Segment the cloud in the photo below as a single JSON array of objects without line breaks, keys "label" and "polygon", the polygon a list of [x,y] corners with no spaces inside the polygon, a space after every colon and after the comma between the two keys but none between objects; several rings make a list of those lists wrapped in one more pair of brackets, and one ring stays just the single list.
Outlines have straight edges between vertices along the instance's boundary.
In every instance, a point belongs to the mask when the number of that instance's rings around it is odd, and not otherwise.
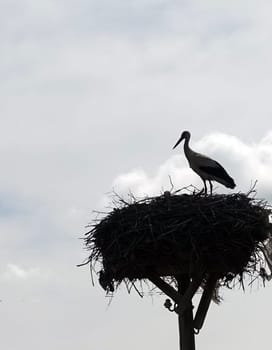
[{"label": "cloud", "polygon": [[40,269],[36,267],[32,268],[25,268],[15,264],[9,263],[7,266],[6,272],[4,273],[4,277],[8,279],[12,279],[25,280],[37,277],[40,275]]},{"label": "cloud", "polygon": [[[1,276],[6,278],[1,288],[1,296],[5,301],[1,307],[2,324],[7,327],[2,338],[5,349],[21,349],[23,343],[32,348],[53,349],[84,348],[89,342],[95,348],[120,348],[120,340],[126,334],[127,345],[134,349],[144,346],[150,334],[138,339],[144,344],[130,343],[135,337],[131,331],[149,320],[131,300],[117,297],[105,317],[104,293],[98,288],[92,289],[88,270],[75,268],[87,255],[80,240],[91,217],[91,210],[96,208],[102,195],[110,190],[112,181],[116,191],[126,195],[129,189],[137,195],[154,194],[171,189],[170,176],[176,188],[192,184],[202,187],[201,179],[190,170],[180,148],[171,154],[171,148],[182,130],[189,129],[193,134],[192,147],[220,161],[237,182],[237,190],[248,190],[252,181],[258,179],[258,195],[268,198],[271,191],[271,135],[266,133],[271,125],[271,10],[271,2],[265,1],[261,6],[256,2],[248,0],[246,8],[243,0],[217,1],[138,0],[118,1],[104,0],[55,1],[11,0],[1,6],[0,21],[0,37],[2,52],[0,71],[1,115],[0,144],[1,174],[0,178],[1,252],[0,260]],[[33,297],[43,301],[38,309],[27,302],[22,310],[13,300],[20,300],[22,293],[28,301]],[[138,322],[135,327],[119,328],[131,314],[130,306]],[[218,329],[218,340],[227,348],[234,347],[227,342],[231,339]],[[165,320],[166,314],[162,309],[159,317],[154,317],[154,338],[159,325],[155,320]],[[174,347],[176,323],[173,326],[172,343],[165,345]],[[65,337],[68,329],[73,329],[78,336]],[[260,339],[265,342],[264,332],[260,327]],[[229,191],[218,184],[217,191]],[[166,348],[164,344],[156,342],[157,348]],[[61,339],[65,344],[57,344],[55,339]],[[109,336],[103,338],[106,329]]]},{"label": "cloud", "polygon": [[[237,185],[236,191],[248,191],[256,180],[258,181],[257,185],[258,195],[263,196],[268,199],[272,199],[272,132],[270,132],[257,143],[247,143],[242,141],[236,137],[230,135],[219,133],[214,133],[204,137],[197,142],[192,144],[192,148],[201,153],[206,154],[220,162],[234,178]],[[142,169],[136,169],[124,174],[117,176],[113,182],[113,187],[116,192],[125,195],[130,191],[137,196],[152,195],[158,194],[163,190],[168,190],[171,188],[170,177],[176,189],[185,187],[192,184],[200,189],[203,185],[200,179],[189,167],[183,154],[172,156],[160,166],[154,175],[149,175]],[[231,192],[218,183],[216,192]],[[179,150],[183,153],[181,146]]]},{"label": "cloud", "polygon": [[[243,127],[250,118],[258,137],[263,134],[271,118],[270,92],[271,88],[271,73],[270,64],[271,50],[268,26],[271,22],[253,1],[245,12],[243,0],[234,3],[222,2],[217,7],[213,0],[204,5],[199,1],[187,3],[156,1],[126,2],[97,1],[85,2],[63,1],[43,3],[30,1],[20,2],[13,0],[13,4],[2,9],[1,20],[5,54],[1,61],[0,70],[1,81],[0,88],[3,99],[1,112],[6,120],[0,131],[0,143],[5,146],[9,144],[46,145],[76,145],[87,141],[100,145],[101,139],[115,142],[113,128],[128,133],[132,144],[136,144],[136,135],[148,133],[138,147],[140,153],[150,137],[150,130],[156,122],[156,138],[160,139],[174,127],[196,129],[199,137],[212,129],[249,137],[253,136],[253,130]],[[261,116],[262,124],[256,119],[256,115]],[[140,21],[147,17],[146,26]],[[145,34],[139,38],[137,32]],[[14,25],[9,23],[12,17]],[[235,123],[228,123],[231,118]]]}]

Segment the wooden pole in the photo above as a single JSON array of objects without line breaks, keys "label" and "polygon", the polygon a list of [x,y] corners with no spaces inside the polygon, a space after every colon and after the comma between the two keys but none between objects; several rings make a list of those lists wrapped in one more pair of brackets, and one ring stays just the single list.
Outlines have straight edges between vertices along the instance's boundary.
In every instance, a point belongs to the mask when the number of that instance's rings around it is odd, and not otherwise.
[{"label": "wooden pole", "polygon": [[214,290],[216,286],[217,281],[217,277],[216,275],[213,275],[209,276],[208,280],[204,288],[202,296],[199,303],[198,308],[195,315],[194,322],[194,327],[198,332],[202,327],[204,322],[211,302],[213,295]]},{"label": "wooden pole", "polygon": [[193,277],[191,281],[190,282],[190,277],[188,281],[188,285],[186,280],[183,283],[186,287],[182,295],[180,291],[179,293],[181,295],[181,299],[179,300],[178,305],[176,311],[179,314],[181,314],[191,305],[193,297],[199,288],[203,280],[204,274],[201,272]]},{"label": "wooden pole", "polygon": [[[193,320],[193,307],[191,299],[186,309],[178,314],[179,332],[180,346],[180,350],[195,350],[195,340]],[[178,292],[182,295],[184,295],[190,284],[190,277],[187,275],[182,275],[177,278],[178,288]]]}]

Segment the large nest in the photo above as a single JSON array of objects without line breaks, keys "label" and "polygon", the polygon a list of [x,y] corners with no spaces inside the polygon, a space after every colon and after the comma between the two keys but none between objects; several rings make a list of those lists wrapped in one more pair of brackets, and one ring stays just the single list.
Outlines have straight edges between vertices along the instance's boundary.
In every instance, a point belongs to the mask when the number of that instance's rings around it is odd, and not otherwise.
[{"label": "large nest", "polygon": [[160,276],[177,276],[181,274],[194,274],[200,269],[208,274],[213,273],[217,275],[221,283],[227,283],[238,276],[243,277],[245,273],[251,275],[261,274],[264,264],[264,257],[262,253],[263,243],[268,239],[271,228],[269,221],[270,210],[265,202],[255,199],[252,193],[244,194],[240,193],[228,195],[204,195],[200,193],[188,193],[178,194],[166,192],[160,196],[138,200],[134,198],[128,203],[119,197],[113,210],[93,224],[85,239],[86,247],[91,251],[88,262],[93,270],[97,262],[102,263],[99,280],[102,287],[108,291],[113,291],[114,284],[123,281],[149,278],[150,274]]}]

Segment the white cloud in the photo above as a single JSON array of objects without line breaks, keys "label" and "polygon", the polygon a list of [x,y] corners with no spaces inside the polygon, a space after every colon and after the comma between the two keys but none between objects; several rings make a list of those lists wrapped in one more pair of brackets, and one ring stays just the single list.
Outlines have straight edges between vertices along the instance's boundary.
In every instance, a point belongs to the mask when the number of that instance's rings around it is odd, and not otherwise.
[{"label": "white cloud", "polygon": [[6,272],[4,273],[4,277],[8,279],[14,279],[25,280],[37,277],[41,274],[40,269],[36,267],[25,268],[16,264],[9,263],[7,266]]},{"label": "white cloud", "polygon": [[[270,132],[262,139],[257,143],[251,144],[243,142],[236,137],[225,134],[219,133],[210,134],[197,142],[192,144],[192,148],[201,153],[206,154],[220,162],[234,179],[237,185],[235,190],[240,191],[248,191],[254,182],[258,181],[257,187],[258,195],[264,196],[265,198],[272,199],[272,133]],[[200,188],[203,186],[199,177],[190,169],[184,156],[182,147],[177,148],[182,154],[172,156],[160,166],[155,175],[150,176],[142,169],[137,169],[127,173],[119,175],[113,182],[113,186],[116,192],[125,195],[130,191],[137,196],[152,195],[160,193],[163,189],[168,191],[171,187],[169,175],[176,189],[185,187],[191,184]],[[230,192],[218,183],[217,191]]]}]

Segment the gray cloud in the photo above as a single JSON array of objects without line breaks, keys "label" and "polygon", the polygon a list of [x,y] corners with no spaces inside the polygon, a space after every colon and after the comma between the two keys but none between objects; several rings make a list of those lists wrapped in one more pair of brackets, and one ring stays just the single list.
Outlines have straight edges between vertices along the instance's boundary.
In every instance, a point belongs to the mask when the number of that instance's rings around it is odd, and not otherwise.
[{"label": "gray cloud", "polygon": [[[92,288],[88,269],[74,267],[87,256],[80,240],[92,216],[91,211],[104,205],[103,195],[113,187],[124,194],[129,187],[138,194],[159,192],[162,188],[169,189],[169,174],[177,187],[193,183],[200,186],[202,182],[189,170],[180,148],[174,155],[171,148],[182,130],[189,129],[192,133],[192,147],[219,160],[236,180],[239,190],[248,190],[252,181],[258,179],[258,195],[270,199],[271,147],[271,44],[270,2],[266,1],[261,6],[254,1],[248,1],[246,8],[243,0],[223,2],[207,1],[125,1],[52,1],[42,2],[14,0],[1,6],[0,21],[1,31],[0,85],[1,101],[0,156],[1,164],[0,187],[0,234],[1,323],[3,327],[1,342],[6,350],[29,349],[83,349],[87,347],[109,349],[152,347],[160,349],[177,346],[176,320],[162,308],[163,298],[158,297],[153,306],[150,299],[139,300],[136,294],[128,297],[122,289],[108,310],[102,289]],[[270,300],[269,288],[243,298],[239,293],[226,293],[228,302],[218,309],[212,308],[205,333],[199,340],[199,346],[214,349],[220,344],[223,350],[247,345],[249,350],[255,348],[254,339],[258,339],[262,347],[267,347],[270,321],[263,311]],[[248,323],[248,304],[255,317]],[[245,331],[237,326],[238,322],[246,326]],[[237,324],[233,322],[233,313],[238,317]],[[262,326],[253,323],[264,319]],[[141,335],[135,338],[136,327]],[[255,334],[247,343],[248,334]]]}]

